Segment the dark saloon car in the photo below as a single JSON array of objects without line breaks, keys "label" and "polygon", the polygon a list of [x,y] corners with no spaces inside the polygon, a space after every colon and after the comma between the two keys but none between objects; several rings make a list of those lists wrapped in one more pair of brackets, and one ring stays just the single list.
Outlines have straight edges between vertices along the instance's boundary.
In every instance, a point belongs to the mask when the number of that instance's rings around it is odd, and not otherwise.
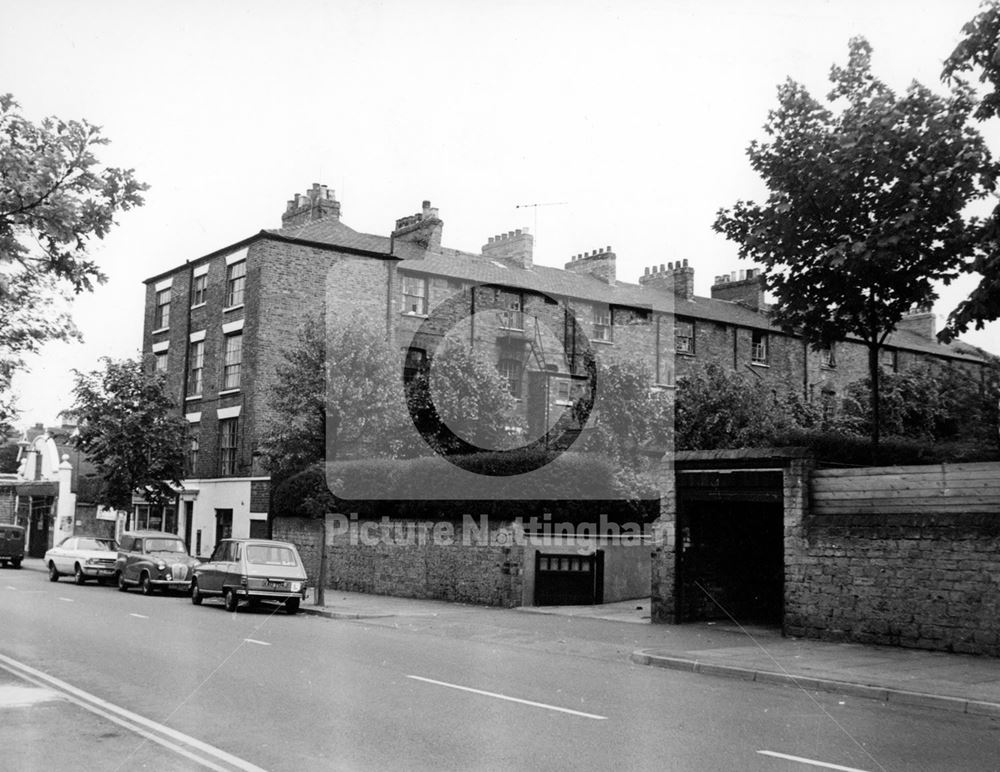
[{"label": "dark saloon car", "polygon": [[24,556],[25,536],[25,529],[21,526],[10,524],[2,524],[0,528],[0,564],[5,566],[9,564],[16,568],[20,568]]},{"label": "dark saloon car", "polygon": [[193,569],[201,562],[196,558],[190,556],[182,539],[175,534],[153,531],[137,531],[123,534],[120,539],[116,569],[117,587],[124,592],[131,586],[138,586],[143,594],[150,595],[156,589],[189,591]]},{"label": "dark saloon car", "polygon": [[297,612],[305,595],[307,576],[294,544],[262,539],[224,539],[217,544],[210,559],[196,568],[192,584],[191,602],[199,606],[205,597],[220,596],[224,598],[226,610],[236,611],[241,600],[253,603],[264,600],[283,602],[286,612],[293,614]]}]

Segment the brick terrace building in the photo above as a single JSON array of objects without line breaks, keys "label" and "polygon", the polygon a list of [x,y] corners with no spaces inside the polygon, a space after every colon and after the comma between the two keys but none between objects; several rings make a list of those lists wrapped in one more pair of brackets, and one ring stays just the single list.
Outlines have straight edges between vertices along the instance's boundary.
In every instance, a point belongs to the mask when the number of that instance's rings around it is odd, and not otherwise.
[{"label": "brick terrace building", "polygon": [[[307,314],[322,314],[332,306],[352,318],[363,317],[383,327],[400,349],[401,367],[409,368],[434,351],[446,331],[459,327],[480,350],[487,351],[507,378],[531,432],[552,422],[583,378],[583,352],[588,346],[600,356],[645,360],[661,386],[669,388],[697,362],[715,362],[781,388],[795,387],[812,400],[834,397],[849,383],[867,376],[867,351],[859,341],[839,344],[834,351],[814,352],[802,340],[773,326],[765,306],[761,277],[753,270],[715,277],[710,298],[694,296],[694,270],[686,260],[647,269],[637,285],[617,280],[615,252],[608,246],[575,256],[560,269],[533,264],[533,236],[524,229],[490,237],[478,255],[442,247],[443,223],[428,201],[417,214],[399,219],[389,237],[356,232],[340,220],[340,203],[326,186],[317,185],[287,203],[280,229],[261,232],[147,280],[143,350],[166,375],[169,390],[183,406],[192,428],[188,476],[174,523],[195,554],[207,555],[219,537],[266,534],[269,480],[255,451],[269,417],[268,398],[275,385],[275,370]],[[904,370],[928,361],[968,370],[970,377],[980,377],[982,362],[973,348],[959,342],[945,346],[934,340],[934,316],[923,308],[906,319],[888,340],[882,364],[889,370]]]}]

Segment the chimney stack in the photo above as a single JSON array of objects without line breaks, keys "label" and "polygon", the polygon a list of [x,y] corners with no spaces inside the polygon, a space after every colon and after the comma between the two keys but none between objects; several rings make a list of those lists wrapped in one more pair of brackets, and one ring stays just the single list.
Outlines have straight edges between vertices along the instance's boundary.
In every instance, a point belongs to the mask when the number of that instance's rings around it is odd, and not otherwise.
[{"label": "chimney stack", "polygon": [[912,332],[929,341],[936,341],[936,319],[930,304],[914,305],[903,317],[897,325],[896,329]]},{"label": "chimney stack", "polygon": [[616,255],[613,251],[611,245],[607,247],[573,256],[565,265],[565,269],[575,273],[589,275],[607,284],[612,285],[616,284]]},{"label": "chimney stack", "polygon": [[430,200],[423,200],[421,212],[396,220],[395,227],[391,235],[392,241],[400,241],[411,242],[428,251],[440,252],[443,227],[443,221],[439,218],[438,209],[431,207]]},{"label": "chimney stack", "polygon": [[482,255],[488,259],[497,260],[520,268],[531,269],[533,262],[533,238],[527,227],[494,236],[489,237],[487,243],[482,246]]},{"label": "chimney stack", "polygon": [[759,269],[748,269],[716,276],[711,291],[711,297],[715,299],[738,303],[754,310],[760,310],[765,309],[763,276]]},{"label": "chimney stack", "polygon": [[693,299],[694,293],[694,269],[688,265],[688,259],[678,260],[678,261],[647,268],[639,280],[641,286],[665,292],[672,292],[682,299],[689,300]]},{"label": "chimney stack", "polygon": [[331,218],[335,221],[339,221],[340,215],[340,203],[335,199],[335,191],[315,182],[311,189],[304,194],[296,194],[294,198],[287,202],[286,209],[282,216],[282,228],[301,226],[317,220]]}]

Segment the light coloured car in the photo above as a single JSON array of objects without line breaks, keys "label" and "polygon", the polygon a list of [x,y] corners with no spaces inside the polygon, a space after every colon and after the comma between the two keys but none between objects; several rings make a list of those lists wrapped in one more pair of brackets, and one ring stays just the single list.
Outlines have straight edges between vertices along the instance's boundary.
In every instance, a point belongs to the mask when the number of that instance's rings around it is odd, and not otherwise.
[{"label": "light coloured car", "polygon": [[77,584],[84,584],[87,579],[94,579],[104,582],[114,577],[115,573],[118,546],[114,539],[94,536],[70,536],[61,541],[59,545],[48,550],[43,557],[47,567],[50,581],[55,582],[63,575],[72,575]]},{"label": "light coloured car", "polygon": [[205,597],[223,597],[227,610],[235,612],[243,599],[252,604],[266,600],[282,602],[288,614],[296,614],[305,595],[307,578],[305,569],[294,545],[289,543],[263,539],[224,539],[217,544],[210,559],[196,568],[192,582],[192,604],[200,605]]}]

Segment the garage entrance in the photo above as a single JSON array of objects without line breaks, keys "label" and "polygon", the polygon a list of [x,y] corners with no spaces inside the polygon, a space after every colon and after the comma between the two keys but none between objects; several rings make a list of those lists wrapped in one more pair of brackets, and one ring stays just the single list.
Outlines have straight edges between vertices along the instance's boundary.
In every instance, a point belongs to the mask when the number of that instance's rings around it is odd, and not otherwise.
[{"label": "garage entrance", "polygon": [[591,605],[603,603],[603,585],[604,551],[598,550],[592,554],[536,553],[535,570],[535,605]]},{"label": "garage entrance", "polygon": [[782,621],[784,560],[782,471],[777,470],[677,470],[677,564],[678,622],[734,619],[741,624],[780,625]]}]

